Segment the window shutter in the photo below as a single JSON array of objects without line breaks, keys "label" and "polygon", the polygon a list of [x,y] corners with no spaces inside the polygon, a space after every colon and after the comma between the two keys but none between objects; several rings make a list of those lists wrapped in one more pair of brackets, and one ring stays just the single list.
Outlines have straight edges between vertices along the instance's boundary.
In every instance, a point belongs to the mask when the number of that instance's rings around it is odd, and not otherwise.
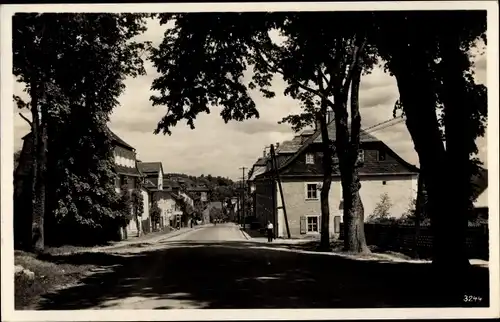
[{"label": "window shutter", "polygon": [[322,228],[322,220],[321,222],[322,216],[320,216],[322,215],[318,216],[318,232],[321,232]]},{"label": "window shutter", "polygon": [[334,219],[334,232],[336,233],[340,233],[340,216],[335,216]]},{"label": "window shutter", "polygon": [[307,225],[306,216],[301,216],[300,219],[300,233],[302,234],[306,234],[307,232]]}]

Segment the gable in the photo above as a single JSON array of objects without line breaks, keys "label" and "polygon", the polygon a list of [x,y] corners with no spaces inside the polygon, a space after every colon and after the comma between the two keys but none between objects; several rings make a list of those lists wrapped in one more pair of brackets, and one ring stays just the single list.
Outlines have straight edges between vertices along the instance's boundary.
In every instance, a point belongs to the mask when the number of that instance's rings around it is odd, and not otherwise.
[{"label": "gable", "polygon": [[141,172],[148,174],[154,174],[158,175],[159,172],[163,173],[162,167],[162,163],[160,162],[140,162],[139,161],[138,166]]}]

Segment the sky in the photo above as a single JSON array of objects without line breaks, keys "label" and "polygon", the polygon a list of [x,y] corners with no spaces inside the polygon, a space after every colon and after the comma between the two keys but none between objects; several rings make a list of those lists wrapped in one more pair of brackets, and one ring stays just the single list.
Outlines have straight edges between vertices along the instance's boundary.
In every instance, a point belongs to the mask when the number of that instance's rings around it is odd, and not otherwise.
[{"label": "sky", "polygon": [[[242,175],[241,167],[249,168],[262,154],[265,146],[293,138],[295,134],[289,125],[277,123],[282,117],[301,112],[297,101],[283,95],[285,84],[280,77],[274,77],[273,86],[276,96],[272,99],[263,98],[257,91],[251,93],[261,117],[241,122],[229,121],[226,125],[216,108],[209,114],[199,114],[195,121],[195,129],[191,130],[185,122],[180,122],[172,131],[172,135],[152,134],[157,124],[166,112],[166,107],[153,107],[148,98],[153,94],[150,90],[152,81],[158,75],[149,60],[146,64],[147,75],[125,80],[126,90],[119,99],[120,105],[113,112],[109,126],[121,138],[136,148],[137,158],[145,162],[162,162],[165,173],[185,173],[191,175],[211,174],[230,178],[234,180],[240,179]],[[391,118],[394,104],[398,97],[398,93],[395,79],[376,67],[371,74],[362,77],[360,87],[360,105],[362,121],[362,127],[368,127]],[[372,133],[407,161],[418,166],[418,157],[404,122]],[[160,26],[157,21],[151,20],[148,24],[148,30],[140,37],[157,45],[161,42],[166,26]],[[14,112],[14,147],[16,152],[22,145],[22,138],[29,130],[29,126],[18,114]],[[475,55],[475,81],[486,85],[486,55]],[[487,165],[486,149],[487,150],[486,138],[478,138],[479,158]],[[22,88],[21,84],[16,84],[15,93],[21,96]],[[28,113],[23,114],[29,118]]]}]

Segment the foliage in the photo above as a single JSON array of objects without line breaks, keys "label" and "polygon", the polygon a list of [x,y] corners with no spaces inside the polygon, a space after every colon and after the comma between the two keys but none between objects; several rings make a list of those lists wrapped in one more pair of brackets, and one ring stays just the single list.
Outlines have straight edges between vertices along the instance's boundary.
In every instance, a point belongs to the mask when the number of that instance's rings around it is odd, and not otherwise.
[{"label": "foliage", "polygon": [[390,214],[391,216],[390,210],[393,205],[388,194],[387,193],[383,193],[380,197],[380,201],[376,204],[375,209],[374,209],[372,214],[369,215],[367,222],[370,223],[381,223],[389,221],[391,218]]},{"label": "foliage", "polygon": [[218,220],[219,220],[223,219],[224,215],[222,210],[218,208],[214,207],[213,206],[210,210],[210,217],[211,221]]},{"label": "foliage", "polygon": [[[174,27],[168,30],[160,46],[151,50],[151,59],[160,74],[153,82],[151,89],[161,93],[150,98],[154,105],[168,106],[167,112],[158,124],[155,133],[171,134],[171,127],[184,119],[193,130],[195,117],[200,113],[208,113],[216,107],[222,107],[221,115],[225,122],[232,120],[242,121],[249,118],[259,116],[255,103],[250,95],[250,90],[259,90],[264,97],[271,98],[276,95],[271,89],[271,83],[275,75],[279,74],[287,84],[284,94],[299,101],[305,111],[301,114],[284,118],[283,122],[290,122],[296,131],[316,120],[326,121],[326,107],[334,108],[337,120],[341,120],[343,127],[338,129],[342,135],[338,135],[340,158],[344,167],[343,183],[346,187],[360,187],[345,181],[353,174],[359,142],[359,135],[354,130],[350,142],[347,130],[347,93],[355,69],[368,72],[375,62],[374,47],[364,45],[364,33],[360,28],[360,22],[370,19],[370,14],[354,13],[346,20],[344,13],[309,13],[238,13],[160,14],[160,24],[174,22]],[[324,162],[325,180],[331,180],[331,162]],[[253,69],[251,81],[246,82],[243,73],[251,65]],[[325,136],[324,154],[329,158],[332,146]],[[272,39],[270,32],[278,32],[285,40],[280,43]],[[356,124],[360,122],[359,113],[353,104],[355,113],[352,117]],[[328,211],[328,198],[322,198],[322,210]],[[324,193],[328,194],[330,183],[325,181]],[[348,202],[346,208],[351,208],[352,203]],[[328,238],[327,228],[323,235]],[[358,197],[357,204],[362,204]],[[328,218],[328,212],[323,217]]]},{"label": "foliage", "polygon": [[150,210],[150,215],[152,222],[156,224],[160,223],[161,211],[161,210],[158,205],[158,201],[154,201],[152,206]]},{"label": "foliage", "polygon": [[132,209],[133,202],[132,201],[132,195],[127,185],[125,184],[120,187],[120,196],[118,201],[117,214],[118,220],[121,226],[122,227],[126,227],[133,218]]},{"label": "foliage", "polygon": [[42,126],[48,129],[48,144],[47,169],[50,182],[42,183],[47,189],[47,202],[48,216],[46,225],[69,224],[75,229],[104,229],[103,225],[113,224],[118,203],[113,184],[113,158],[106,125],[112,110],[118,103],[117,98],[125,89],[124,81],[127,76],[135,76],[144,74],[142,54],[150,44],[133,41],[134,37],[145,31],[144,14],[79,13],[20,13],[13,16],[13,72],[19,82],[24,83],[31,99],[35,93],[39,103],[36,107],[32,101],[26,103],[18,96],[13,97],[20,108],[39,109],[44,116]]},{"label": "foliage", "polygon": [[141,217],[144,211],[144,199],[140,189],[135,188],[132,192],[131,196],[131,200],[132,208],[134,213],[136,217]]}]

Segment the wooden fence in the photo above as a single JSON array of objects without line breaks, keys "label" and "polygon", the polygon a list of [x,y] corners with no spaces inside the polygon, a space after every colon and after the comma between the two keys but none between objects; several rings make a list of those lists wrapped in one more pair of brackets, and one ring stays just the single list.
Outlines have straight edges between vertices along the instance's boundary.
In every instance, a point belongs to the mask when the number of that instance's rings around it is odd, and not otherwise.
[{"label": "wooden fence", "polygon": [[[418,239],[415,246],[415,234],[416,230],[414,225],[403,225],[365,224],[365,234],[368,245],[374,245],[384,250],[395,251],[411,255],[416,251],[421,258],[427,258],[431,257],[432,251],[432,245],[433,237],[429,226],[424,226],[420,227]],[[467,249],[469,258],[483,259],[488,261],[489,255],[489,239],[488,226],[484,224],[482,225],[469,226],[467,233]],[[344,235],[343,222],[340,226],[340,235],[339,239],[343,239]]]}]

